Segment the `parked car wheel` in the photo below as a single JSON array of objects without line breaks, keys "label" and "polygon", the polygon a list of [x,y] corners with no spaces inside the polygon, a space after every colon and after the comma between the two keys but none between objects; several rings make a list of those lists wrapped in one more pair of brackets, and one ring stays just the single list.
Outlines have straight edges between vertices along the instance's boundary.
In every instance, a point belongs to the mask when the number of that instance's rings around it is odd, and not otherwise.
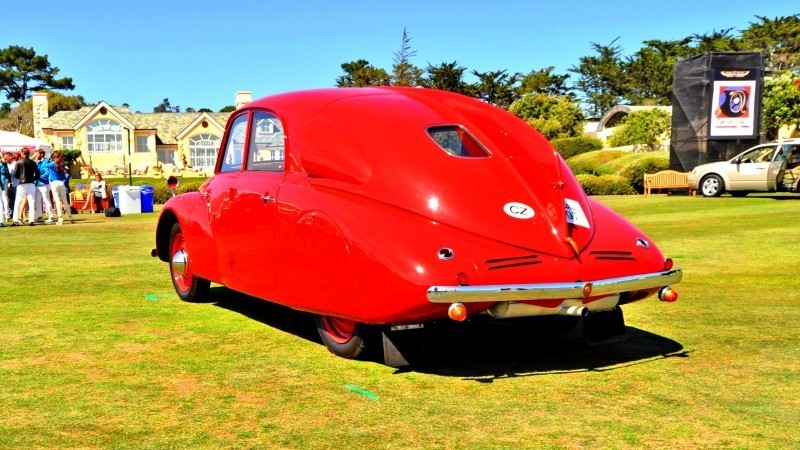
[{"label": "parked car wheel", "polygon": [[170,272],[173,285],[178,295],[183,301],[192,302],[197,302],[205,300],[208,296],[210,284],[210,281],[195,276],[192,272],[186,248],[186,242],[179,223],[175,223],[172,228],[170,235]]},{"label": "parked car wheel", "polygon": [[748,192],[744,191],[731,191],[730,194],[734,197],[744,197],[748,195]]},{"label": "parked car wheel", "polygon": [[356,359],[365,356],[368,345],[369,337],[369,326],[349,320],[333,317],[316,315],[315,319],[319,334],[323,342],[331,353],[340,357],[351,359]]},{"label": "parked car wheel", "polygon": [[718,176],[713,174],[705,177],[701,182],[701,190],[702,194],[706,197],[717,197],[721,195],[724,190],[724,185],[722,179]]}]

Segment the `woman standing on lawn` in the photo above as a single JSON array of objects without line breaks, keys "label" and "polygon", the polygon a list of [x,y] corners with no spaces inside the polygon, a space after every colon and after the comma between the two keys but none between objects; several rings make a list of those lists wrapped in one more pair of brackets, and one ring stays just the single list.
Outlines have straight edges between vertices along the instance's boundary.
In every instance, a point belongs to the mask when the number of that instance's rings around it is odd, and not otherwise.
[{"label": "woman standing on lawn", "polygon": [[104,211],[103,209],[102,200],[106,193],[106,184],[102,177],[101,173],[95,173],[95,181],[91,181],[90,187],[93,193],[94,206],[95,212],[100,213]]},{"label": "woman standing on lawn", "polygon": [[70,223],[74,223],[69,203],[67,197],[66,185],[69,176],[64,163],[63,157],[59,151],[54,151],[51,158],[54,166],[49,173],[49,183],[55,201],[58,218],[58,225],[63,225],[62,205],[66,212]]}]

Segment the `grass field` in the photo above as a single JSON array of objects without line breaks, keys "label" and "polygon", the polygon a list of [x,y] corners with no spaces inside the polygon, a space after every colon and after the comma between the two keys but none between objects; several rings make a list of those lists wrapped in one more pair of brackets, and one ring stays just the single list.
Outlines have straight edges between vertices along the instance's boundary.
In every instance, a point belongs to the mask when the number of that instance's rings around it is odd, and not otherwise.
[{"label": "grass field", "polygon": [[165,264],[150,257],[156,216],[152,214],[111,218],[82,214],[75,225],[0,228],[4,276],[0,286],[0,448],[440,448],[800,448],[797,424],[800,419],[800,257],[800,197],[697,198],[628,196],[600,198],[649,234],[685,273],[678,303],[666,304],[650,299],[624,307],[629,341],[600,347],[584,347],[574,333],[563,338],[545,338],[496,327],[473,327],[436,336],[432,362],[409,370],[333,357],[318,340],[312,317],[215,287],[212,303],[184,304],[174,295]]}]

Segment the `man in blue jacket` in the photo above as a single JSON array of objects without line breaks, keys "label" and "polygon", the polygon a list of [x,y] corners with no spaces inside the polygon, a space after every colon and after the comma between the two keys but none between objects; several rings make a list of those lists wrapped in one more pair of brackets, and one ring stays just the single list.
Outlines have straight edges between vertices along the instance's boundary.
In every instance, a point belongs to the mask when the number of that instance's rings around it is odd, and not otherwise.
[{"label": "man in blue jacket", "polygon": [[45,157],[45,152],[42,148],[37,151],[37,165],[40,175],[36,182],[37,191],[36,196],[36,205],[37,217],[41,217],[44,210],[48,216],[46,223],[53,223],[53,208],[51,200],[50,177],[49,173],[51,169],[52,161]]}]

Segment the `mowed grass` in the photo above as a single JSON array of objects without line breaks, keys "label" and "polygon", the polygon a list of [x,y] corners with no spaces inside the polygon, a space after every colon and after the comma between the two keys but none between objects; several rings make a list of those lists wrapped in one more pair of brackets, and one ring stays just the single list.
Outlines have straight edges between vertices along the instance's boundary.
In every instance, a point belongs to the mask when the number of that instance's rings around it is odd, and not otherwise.
[{"label": "mowed grass", "polygon": [[403,371],[374,362],[349,361],[332,356],[318,340],[311,316],[214,287],[213,302],[198,304],[182,303],[173,293],[165,264],[151,257],[156,214],[111,218],[82,214],[75,225],[0,228],[4,274],[0,292],[0,448],[336,448],[798,448],[800,439],[795,431],[800,414],[800,277],[798,273],[800,246],[800,196],[709,199],[661,195],[599,198],[644,230],[685,272],[678,303],[666,304],[650,299],[624,307],[628,341],[599,347],[584,347],[576,333],[556,339],[499,327],[452,328],[417,339],[431,346],[428,362]]}]

